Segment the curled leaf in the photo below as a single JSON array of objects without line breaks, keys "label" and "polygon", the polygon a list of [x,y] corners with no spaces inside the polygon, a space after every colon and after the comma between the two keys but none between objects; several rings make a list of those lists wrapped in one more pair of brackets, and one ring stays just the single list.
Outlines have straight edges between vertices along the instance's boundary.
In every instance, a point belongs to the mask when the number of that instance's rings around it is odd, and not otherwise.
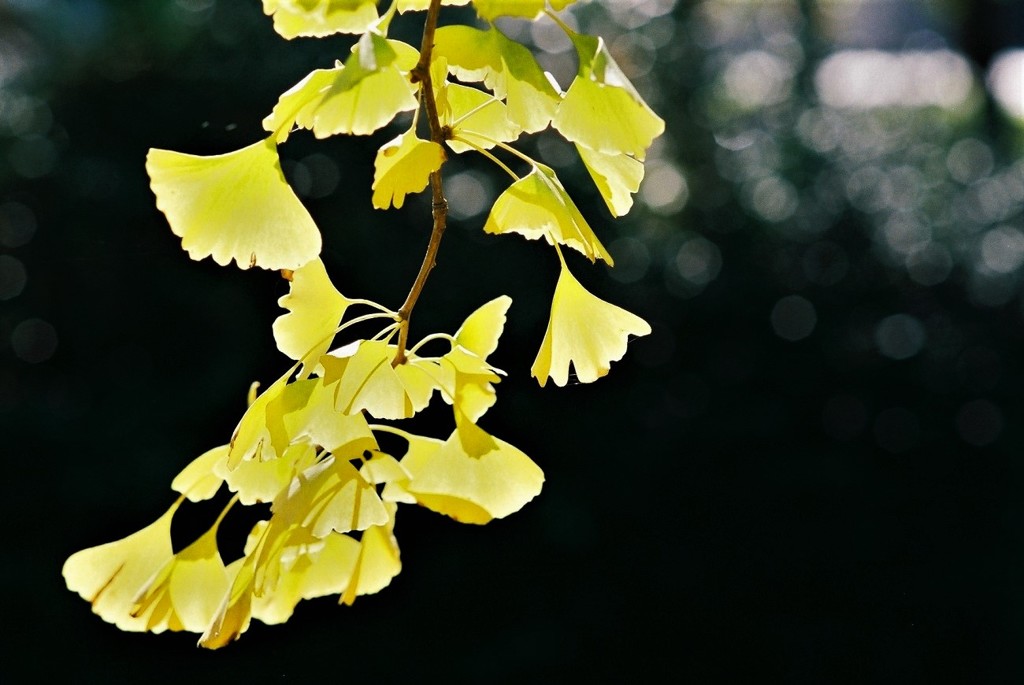
[{"label": "curled leaf", "polygon": [[536,164],[528,175],[515,182],[500,195],[493,206],[484,227],[485,232],[493,234],[518,233],[529,239],[545,238],[550,243],[559,243],[577,250],[593,261],[599,258],[612,266],[613,260],[567,193],[552,169],[542,164]]}]

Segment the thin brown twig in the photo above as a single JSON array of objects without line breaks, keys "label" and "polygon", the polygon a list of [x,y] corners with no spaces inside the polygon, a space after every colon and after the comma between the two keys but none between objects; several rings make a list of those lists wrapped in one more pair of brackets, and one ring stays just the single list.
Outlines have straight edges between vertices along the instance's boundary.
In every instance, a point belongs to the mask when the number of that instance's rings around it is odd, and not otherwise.
[{"label": "thin brown twig", "polygon": [[[396,355],[391,366],[396,366],[405,363],[411,313],[435,264],[440,243],[446,227],[448,207],[444,193],[441,173],[439,169],[429,175],[432,192],[432,206],[433,228],[424,258],[416,278],[399,312],[399,337]],[[412,81],[420,83],[420,94],[429,125],[431,140],[444,147],[445,135],[439,119],[430,70],[431,57],[441,0],[431,0],[425,23],[419,61],[411,73]]]}]

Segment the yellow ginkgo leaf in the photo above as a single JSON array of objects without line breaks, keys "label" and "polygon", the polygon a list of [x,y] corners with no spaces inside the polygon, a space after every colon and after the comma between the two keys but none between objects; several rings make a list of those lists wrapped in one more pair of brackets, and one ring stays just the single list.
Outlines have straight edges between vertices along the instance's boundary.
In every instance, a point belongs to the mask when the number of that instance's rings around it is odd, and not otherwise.
[{"label": "yellow ginkgo leaf", "polygon": [[644,175],[644,167],[643,163],[625,154],[610,154],[599,152],[577,144],[577,149],[587,169],[613,216],[624,216],[633,205],[632,194],[637,192]]},{"label": "yellow ginkgo leaf", "polygon": [[533,20],[544,11],[548,1],[553,9],[561,10],[577,0],[526,0],[472,0],[480,18],[490,21],[501,16],[507,16],[520,17]]},{"label": "yellow ginkgo leaf", "polygon": [[[419,11],[424,11],[428,9],[431,0],[396,0],[395,4],[398,12]],[[460,6],[468,4],[471,0],[441,0],[441,6]]]},{"label": "yellow ginkgo leaf", "polygon": [[240,462],[234,469],[229,469],[225,460],[219,461],[215,466],[215,473],[227,483],[229,489],[237,494],[242,505],[248,506],[253,504],[271,502],[289,484],[296,473],[314,464],[318,458],[316,446],[309,443],[303,442],[288,446],[278,458],[268,461],[249,460]]},{"label": "yellow ginkgo leaf", "polygon": [[336,383],[335,406],[338,411],[347,414],[354,414],[364,410],[374,417],[384,419],[408,418],[427,407],[436,384],[429,375],[416,368],[422,362],[414,354],[407,355],[407,362],[397,368],[391,367],[397,349],[385,341],[358,341],[322,356],[325,384],[332,385]]},{"label": "yellow ginkgo leaf", "polygon": [[210,256],[220,265],[227,265],[233,258],[242,270],[255,265],[266,269],[297,269],[318,256],[321,246],[321,236],[313,220],[284,179],[274,141],[269,138],[232,153],[207,157],[190,155],[151,148],[147,157],[146,166],[159,209],[165,214],[175,235],[182,237],[182,246],[195,261]]},{"label": "yellow ginkgo leaf", "polygon": [[454,405],[457,420],[461,415],[474,423],[496,402],[496,394],[492,384],[500,382],[499,371],[488,364],[485,360],[461,346],[456,346],[439,360],[442,366],[450,369],[451,386],[445,388],[445,400]]},{"label": "yellow ginkgo leaf", "polygon": [[598,257],[611,266],[613,261],[559,181],[553,170],[545,165],[536,164],[528,175],[515,182],[500,195],[493,206],[484,227],[485,232],[493,234],[518,233],[529,239],[545,238],[550,243],[559,243],[577,250],[594,262]]},{"label": "yellow ginkgo leaf", "polygon": [[290,439],[284,429],[280,404],[275,402],[287,389],[291,370],[270,386],[252,401],[233,433],[229,446],[227,465],[228,469],[235,469],[242,461],[251,460],[266,461],[277,458],[276,447],[289,445]]},{"label": "yellow ginkgo leaf", "polygon": [[389,517],[375,489],[344,456],[332,455],[300,472],[273,503],[271,526],[297,525],[308,530],[317,538],[326,537],[332,530],[342,533],[384,523]]},{"label": "yellow ginkgo leaf", "polygon": [[168,629],[174,631],[204,632],[217,612],[223,599],[231,584],[231,580],[219,553],[216,536],[220,520],[192,544],[179,552],[155,574],[136,596],[132,611],[133,615],[148,615],[147,630],[158,633]]},{"label": "yellow ginkgo leaf", "polygon": [[491,94],[475,88],[455,83],[443,82],[437,90],[438,114],[442,125],[449,127],[452,136],[447,142],[450,149],[459,154],[474,149],[469,143],[477,147],[487,149],[494,147],[498,142],[506,143],[515,141],[524,129],[507,116],[505,104]]},{"label": "yellow ginkgo leaf", "polygon": [[397,505],[386,501],[385,506],[389,514],[388,520],[381,525],[373,526],[363,531],[360,541],[359,555],[348,584],[339,601],[350,606],[357,596],[376,593],[386,587],[401,570],[400,554],[398,544],[393,532]]},{"label": "yellow ginkgo leaf", "polygon": [[211,449],[190,462],[173,480],[171,484],[172,489],[184,495],[192,502],[196,502],[212,498],[220,488],[223,478],[216,473],[217,465],[226,462],[229,449],[228,445],[224,445]]},{"label": "yellow ginkgo leaf", "polygon": [[410,475],[409,480],[397,483],[399,487],[410,494],[423,506],[465,523],[485,524],[494,518],[502,518],[516,512],[540,493],[544,479],[543,472],[527,455],[508,443],[490,436],[495,448],[478,456],[468,454],[459,436],[454,432],[445,442],[409,435],[410,447],[400,463]]},{"label": "yellow ginkgo leaf", "polygon": [[[279,350],[293,360],[303,359],[318,360],[328,349],[333,339],[333,334],[351,302],[338,292],[332,283],[321,260],[314,259],[299,269],[291,272],[289,293],[278,300],[278,304],[289,312],[276,319],[273,325],[273,334]],[[306,364],[302,375],[306,376],[313,370]]]},{"label": "yellow ginkgo leaf", "polygon": [[531,370],[533,375],[543,387],[550,376],[558,386],[565,386],[568,381],[570,361],[574,367],[577,379],[584,383],[592,382],[608,373],[611,362],[620,360],[626,353],[628,337],[649,335],[652,329],[644,320],[625,310],[602,300],[588,292],[572,275],[563,261],[560,276],[554,293],[548,325],[542,344]]},{"label": "yellow ginkgo leaf", "polygon": [[273,589],[253,598],[252,615],[267,624],[283,623],[289,619],[299,601],[343,592],[348,585],[357,564],[360,552],[360,542],[345,534],[332,533],[323,538],[317,538],[305,529],[297,528],[291,535],[287,546],[282,553],[279,562],[282,568]]},{"label": "yellow ginkgo leaf", "polygon": [[256,557],[247,552],[247,556],[228,564],[227,573],[232,580],[229,591],[225,594],[217,611],[199,641],[199,646],[209,649],[217,649],[229,644],[247,630],[251,621],[251,611]]},{"label": "yellow ginkgo leaf", "polygon": [[503,295],[483,305],[473,312],[464,322],[455,335],[458,344],[482,359],[486,358],[495,351],[506,322],[506,315],[513,301],[509,296]]},{"label": "yellow ginkgo leaf", "polygon": [[580,66],[578,74],[566,92],[553,120],[553,125],[566,139],[602,153],[611,154],[626,154],[642,161],[651,142],[664,131],[664,121],[650,109],[615,62],[602,39],[570,32],[570,36],[577,50]]},{"label": "yellow ginkgo leaf", "polygon": [[412,130],[400,135],[380,148],[375,159],[375,169],[372,200],[374,208],[387,209],[393,204],[396,208],[402,208],[406,194],[422,192],[426,188],[431,173],[439,170],[445,158],[443,147],[434,142],[418,138]]},{"label": "yellow ginkgo leaf", "polygon": [[273,133],[276,140],[284,140],[294,125],[313,131],[317,139],[339,134],[367,135],[388,124],[398,113],[415,109],[418,105],[415,85],[408,79],[408,72],[418,61],[418,51],[405,43],[387,39],[373,32],[364,33],[341,68],[313,71],[298,84],[282,95],[272,113],[263,122],[264,129]]},{"label": "yellow ginkgo leaf", "polygon": [[68,588],[91,603],[93,611],[103,619],[126,631],[145,631],[147,627],[153,607],[148,611],[132,614],[137,594],[173,557],[171,537],[171,522],[174,514],[185,497],[181,497],[156,521],[123,539],[76,552],[66,560],[62,572]]},{"label": "yellow ginkgo leaf", "polygon": [[335,406],[335,389],[326,384],[323,378],[312,378],[292,383],[278,401],[282,404],[273,408],[283,421],[283,434],[288,435],[290,445],[302,440],[334,453],[346,450],[358,453],[368,450],[377,450],[377,444],[361,412],[347,413],[339,411]]},{"label": "yellow ginkgo leaf", "polygon": [[548,127],[561,98],[528,48],[504,36],[495,26],[485,31],[463,25],[451,25],[438,28],[435,38],[435,54],[446,59],[451,72],[463,82],[482,81],[498,98],[506,101],[507,107],[506,116],[527,132],[536,132]]},{"label": "yellow ginkgo leaf", "polygon": [[292,39],[299,36],[312,37],[321,37],[341,33],[360,34],[369,29],[378,19],[375,0],[263,0],[263,9],[265,14],[273,16],[275,31],[286,39]]}]

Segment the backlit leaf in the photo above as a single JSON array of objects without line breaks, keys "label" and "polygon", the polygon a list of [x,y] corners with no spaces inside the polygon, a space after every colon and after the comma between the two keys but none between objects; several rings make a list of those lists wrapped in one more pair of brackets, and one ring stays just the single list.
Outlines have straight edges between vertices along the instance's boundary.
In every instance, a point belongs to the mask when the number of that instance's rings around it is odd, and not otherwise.
[{"label": "backlit leaf", "polygon": [[[397,12],[418,11],[424,11],[428,9],[431,0],[396,0]],[[441,6],[460,6],[468,4],[471,0],[442,0]]]},{"label": "backlit leaf", "polygon": [[273,133],[278,142],[286,139],[293,125],[311,130],[318,139],[339,134],[367,135],[388,124],[398,113],[415,109],[418,105],[415,86],[408,79],[408,71],[414,67],[418,59],[418,52],[406,43],[386,39],[372,32],[364,34],[343,66],[325,70],[316,70],[282,95],[273,111],[263,122],[264,129]]},{"label": "backlit leaf", "polygon": [[123,539],[79,551],[66,560],[62,572],[68,588],[77,593],[92,604],[93,612],[122,630],[131,631],[145,631],[153,608],[132,616],[137,594],[173,557],[171,537],[171,522],[175,512],[184,498],[179,498],[164,514],[153,523]]},{"label": "backlit leaf", "polygon": [[172,489],[184,495],[191,501],[196,502],[212,498],[220,488],[224,479],[216,474],[216,465],[226,462],[229,447],[225,445],[209,450],[195,459],[182,470],[174,479],[171,484]]},{"label": "backlit leaf", "polygon": [[381,147],[376,156],[372,201],[375,208],[388,209],[392,204],[397,208],[402,208],[406,194],[422,192],[429,182],[430,174],[440,169],[445,157],[443,148],[435,142],[420,139],[411,131],[407,131]]},{"label": "backlit leaf", "polygon": [[168,629],[175,631],[204,632],[217,612],[231,581],[217,547],[217,523],[196,541],[176,554],[141,590],[135,600],[132,614],[148,616],[146,629],[158,633]]},{"label": "backlit leaf", "polygon": [[166,215],[173,232],[182,238],[182,246],[195,261],[210,256],[220,265],[227,265],[233,258],[242,270],[255,265],[266,269],[297,269],[318,256],[321,246],[320,233],[309,214],[284,179],[274,141],[268,139],[231,153],[206,157],[155,149],[149,151],[146,166],[159,209]]},{"label": "backlit leaf", "polygon": [[530,51],[522,45],[505,37],[495,26],[485,31],[461,24],[438,28],[435,40],[435,54],[446,59],[451,72],[462,81],[482,81],[498,98],[507,101],[506,116],[527,132],[537,132],[547,127],[555,113],[560,97]]},{"label": "backlit leaf", "polygon": [[475,8],[480,17],[489,21],[501,16],[507,16],[520,17],[528,19],[534,19],[542,13],[549,1],[553,10],[561,10],[576,1],[574,0],[526,0],[472,0]]},{"label": "backlit leaf", "polygon": [[362,33],[370,28],[378,19],[375,0],[263,0],[263,9],[265,14],[272,15],[275,31],[286,39],[290,39],[300,36],[321,37],[339,33]]},{"label": "backlit leaf", "polygon": [[602,153],[611,154],[627,154],[642,161],[651,142],[664,131],[664,121],[649,108],[615,62],[602,39],[570,32],[570,36],[577,50],[580,66],[578,74],[566,92],[554,118],[553,125],[566,139]]},{"label": "backlit leaf", "polygon": [[411,494],[423,506],[465,523],[484,524],[495,518],[502,518],[517,511],[540,493],[544,479],[543,472],[528,456],[513,446],[497,438],[491,438],[495,448],[476,457],[467,453],[458,435],[454,433],[444,442],[418,436],[410,436],[410,448],[400,462],[410,476],[409,480],[398,484],[405,491]]},{"label": "backlit leaf", "polygon": [[542,164],[536,164],[528,175],[515,182],[501,194],[494,204],[484,227],[486,233],[499,234],[512,232],[519,233],[529,239],[545,238],[550,243],[559,243],[577,250],[593,261],[599,258],[612,265],[613,261],[561,184],[552,169]]},{"label": "backlit leaf", "polygon": [[558,386],[564,386],[568,381],[570,361],[574,367],[577,379],[584,383],[592,382],[608,373],[611,362],[620,360],[625,354],[629,335],[642,336],[651,333],[651,328],[644,320],[625,310],[602,300],[588,292],[573,276],[563,262],[559,279],[555,290],[547,329],[540,349],[531,370],[533,375],[543,387],[550,376]]},{"label": "backlit leaf", "polygon": [[585,165],[613,216],[624,216],[633,205],[632,194],[638,190],[644,174],[644,167],[643,163],[625,154],[609,154],[596,151],[577,144],[576,147]]},{"label": "backlit leaf", "polygon": [[477,147],[488,149],[494,147],[498,141],[506,143],[517,140],[523,129],[506,115],[506,105],[490,94],[475,88],[454,83],[448,83],[437,91],[438,114],[442,125],[450,128],[452,137],[447,144],[455,153],[461,153],[474,148],[458,139],[463,138]]},{"label": "backlit leaf", "polygon": [[[305,357],[316,360],[327,351],[333,339],[333,333],[344,316],[350,301],[338,292],[332,284],[321,259],[315,259],[291,273],[289,293],[278,300],[278,304],[289,312],[276,319],[273,325],[273,334],[279,350],[292,359],[299,360]],[[302,375],[307,375],[312,369],[307,368]]]}]

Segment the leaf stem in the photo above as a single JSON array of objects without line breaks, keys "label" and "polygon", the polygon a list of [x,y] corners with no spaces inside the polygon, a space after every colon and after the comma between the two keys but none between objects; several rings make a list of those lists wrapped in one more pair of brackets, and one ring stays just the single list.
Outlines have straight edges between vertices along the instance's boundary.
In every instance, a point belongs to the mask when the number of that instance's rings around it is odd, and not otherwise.
[{"label": "leaf stem", "polygon": [[[439,169],[429,174],[432,191],[432,210],[433,226],[427,249],[419,271],[405,301],[399,310],[399,336],[396,355],[391,366],[398,366],[406,361],[406,351],[411,313],[436,262],[437,252],[446,227],[448,207],[444,193],[441,173]],[[432,141],[443,146],[446,138],[439,119],[430,70],[431,57],[441,0],[431,0],[428,10],[424,28],[419,61],[411,73],[413,81],[420,83],[420,95],[427,117]]]},{"label": "leaf stem", "polygon": [[510,175],[515,181],[519,181],[520,177],[494,155],[487,150],[475,144],[461,135],[455,135],[453,139],[470,147],[475,151],[486,157]]}]

